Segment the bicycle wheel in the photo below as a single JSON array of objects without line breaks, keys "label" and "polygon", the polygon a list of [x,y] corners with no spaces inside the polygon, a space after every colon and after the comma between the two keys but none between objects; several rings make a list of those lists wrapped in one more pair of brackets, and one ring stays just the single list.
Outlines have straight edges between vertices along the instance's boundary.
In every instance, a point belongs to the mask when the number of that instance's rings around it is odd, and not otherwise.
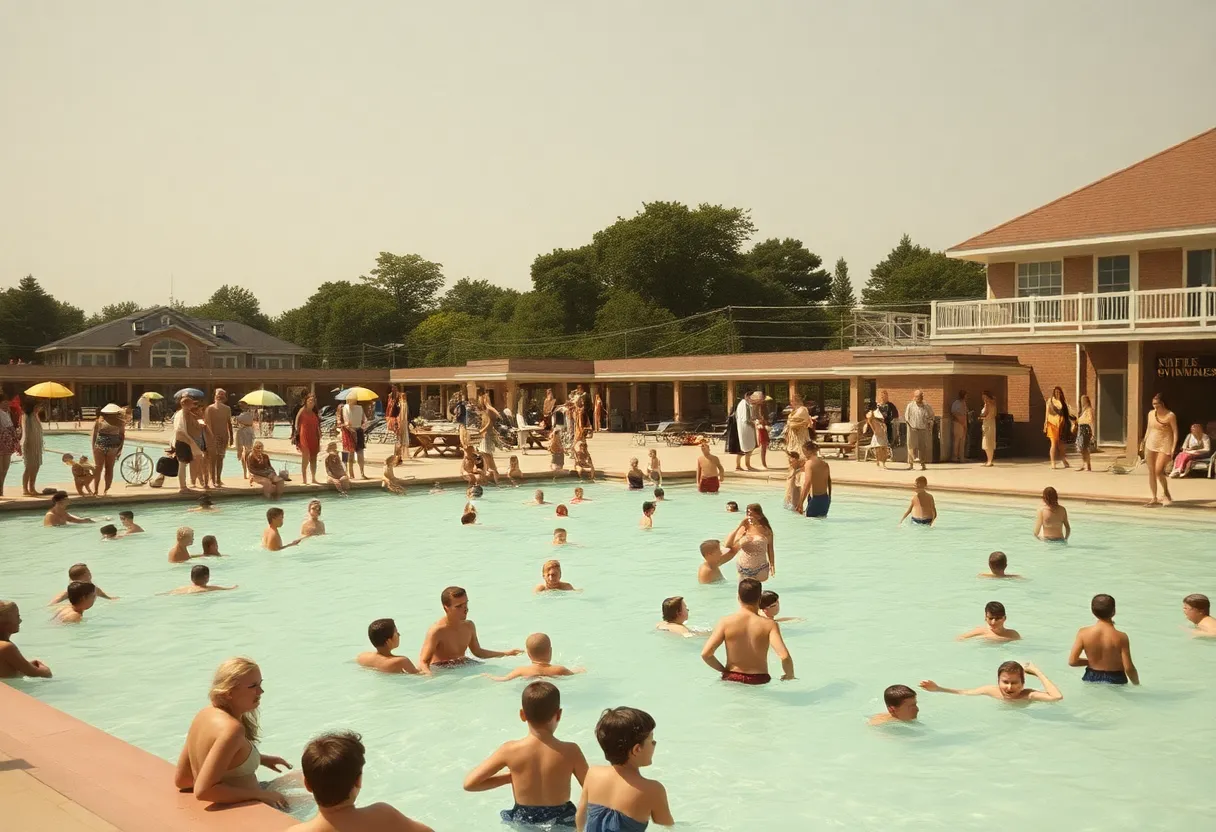
[{"label": "bicycle wheel", "polygon": [[126,482],[133,485],[142,485],[149,481],[153,475],[154,467],[152,459],[141,449],[124,457],[120,465],[120,472]]}]

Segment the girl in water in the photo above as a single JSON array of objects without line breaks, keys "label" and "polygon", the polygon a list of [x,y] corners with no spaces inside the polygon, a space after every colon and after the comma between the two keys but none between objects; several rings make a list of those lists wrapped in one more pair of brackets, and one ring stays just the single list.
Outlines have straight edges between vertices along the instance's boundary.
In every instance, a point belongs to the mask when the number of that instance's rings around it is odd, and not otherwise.
[{"label": "girl in water", "polygon": [[762,582],[775,575],[775,555],[773,530],[762,509],[759,504],[748,504],[745,517],[740,524],[728,537],[725,543],[726,549],[738,547],[739,551],[735,560],[740,579],[749,578]]},{"label": "girl in water", "polygon": [[801,457],[797,452],[789,451],[787,453],[789,466],[786,478],[786,488],[782,506],[787,510],[796,511],[795,504],[800,494],[800,487],[799,476],[802,468]]}]

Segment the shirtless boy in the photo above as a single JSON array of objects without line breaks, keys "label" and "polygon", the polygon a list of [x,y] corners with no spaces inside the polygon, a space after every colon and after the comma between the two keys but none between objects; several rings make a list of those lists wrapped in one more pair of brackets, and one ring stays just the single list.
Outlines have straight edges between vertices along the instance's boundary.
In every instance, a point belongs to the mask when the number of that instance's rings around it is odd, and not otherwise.
[{"label": "shirtless boy", "polygon": [[1128,636],[1115,628],[1113,620],[1116,608],[1114,597],[1104,594],[1097,594],[1091,600],[1091,612],[1097,620],[1094,624],[1079,630],[1071,650],[1068,662],[1070,666],[1087,668],[1081,680],[1089,682],[1124,685],[1130,680],[1133,685],[1140,685],[1139,677],[1130,654],[1130,642]]},{"label": "shirtless boy", "polygon": [[143,528],[134,522],[134,515],[132,511],[120,511],[118,517],[124,528],[124,532],[123,536],[145,532]]},{"label": "shirtless boy", "polygon": [[118,539],[118,532],[117,527],[112,524],[103,525],[99,530],[103,541],[114,541]]},{"label": "shirtless boy", "polygon": [[1069,538],[1071,531],[1066,509],[1059,505],[1058,494],[1055,488],[1049,486],[1044,489],[1042,493],[1043,506],[1037,511],[1034,533],[1041,540],[1054,542],[1065,541]]},{"label": "shirtless boy", "polygon": [[314,499],[308,503],[307,510],[307,517],[303,522],[300,531],[301,538],[326,534],[326,528],[324,523],[320,518],[322,507],[320,500]]},{"label": "shirtless boy", "polygon": [[217,537],[213,535],[205,535],[201,541],[201,556],[207,556],[218,557],[222,556],[219,550]]},{"label": "shirtless boy", "polygon": [[656,629],[673,633],[686,637],[692,637],[696,634],[687,627],[686,623],[689,617],[689,610],[682,596],[673,596],[663,600],[661,607],[662,621],[656,625]]},{"label": "shirtless boy", "polygon": [[[506,742],[466,776],[463,789],[470,792],[485,791],[505,785],[511,785],[515,806],[500,813],[503,822],[572,827],[575,822],[576,807],[570,800],[570,781],[572,777],[583,785],[589,766],[577,743],[561,741],[554,736],[562,715],[559,689],[550,682],[537,680],[527,685],[522,692],[520,718],[528,725],[528,735],[523,739]],[[507,773],[499,774],[505,768]]]},{"label": "shirtless boy", "polygon": [[537,489],[534,493],[534,499],[527,505],[544,505],[548,504],[545,499],[543,490]]},{"label": "shirtless boy", "polygon": [[[90,571],[87,565],[83,563],[78,563],[70,567],[68,572],[69,584],[73,582],[81,582],[92,583],[93,579]],[[63,603],[69,597],[66,589],[49,602],[49,606]],[[108,596],[101,588],[94,585],[97,595],[108,600],[117,600],[117,597]]]},{"label": "shirtless boy", "polygon": [[965,640],[978,637],[989,641],[1005,641],[1020,640],[1021,636],[1017,631],[1005,627],[1006,612],[1002,603],[992,600],[985,605],[985,614],[986,624],[968,631],[959,636],[957,640]]},{"label": "shirtless boy", "polygon": [[526,651],[531,663],[512,669],[507,675],[499,677],[489,676],[493,681],[504,682],[519,678],[567,676],[585,672],[584,668],[579,667],[573,668],[552,664],[552,645],[549,636],[543,633],[533,633],[526,639]]},{"label": "shirtless boy", "polygon": [[400,634],[392,618],[374,620],[368,627],[368,636],[374,650],[358,654],[356,661],[360,666],[370,668],[380,672],[394,674],[416,674],[420,672],[409,658],[395,655],[392,651],[398,648],[400,643]]},{"label": "shirtless boy", "polygon": [[805,516],[813,518],[822,518],[827,516],[831,502],[832,487],[829,464],[818,455],[818,444],[813,441],[807,441],[803,449],[806,460],[803,470],[803,482],[798,503],[794,508],[800,512],[805,508]]},{"label": "shirtless boy", "polygon": [[562,581],[562,571],[560,562],[554,558],[545,562],[542,567],[542,573],[543,581],[535,587],[534,592],[539,593],[549,591],[577,591],[570,583]]},{"label": "shirtless boy", "polygon": [[919,475],[914,482],[914,494],[908,507],[900,520],[901,525],[910,515],[914,524],[931,526],[936,522],[937,515],[934,497],[927,490],[927,478]]},{"label": "shirtless boy", "polygon": [[518,487],[523,478],[523,474],[519,464],[518,455],[510,455],[508,462],[508,469],[507,476],[512,487]]},{"label": "shirtless boy", "polygon": [[708,440],[703,439],[699,442],[701,455],[697,460],[696,475],[697,488],[700,493],[717,494],[724,477],[724,469],[718,457],[711,452]]},{"label": "shirtless boy", "polygon": [[976,577],[1000,579],[1004,578],[1015,579],[1021,579],[1021,575],[1006,572],[1008,564],[1007,556],[1003,552],[997,551],[990,554],[988,561],[989,568],[989,572],[983,573],[979,573]]},{"label": "shirtless boy", "polygon": [[867,721],[870,726],[901,722],[917,721],[919,711],[916,692],[906,685],[896,684],[888,687],[884,692],[884,703],[887,709],[886,713],[874,715]]},{"label": "shirtless boy", "polygon": [[[953,689],[941,687],[931,680],[921,681],[920,687],[928,691],[970,696],[986,696],[1002,701],[1010,702],[1059,701],[1063,699],[1062,694],[1043,672],[1029,662],[1024,665],[1014,661],[1006,661],[999,666],[997,684],[970,689]],[[1025,688],[1025,677],[1028,673],[1040,679],[1044,687],[1043,692]]]},{"label": "shirtless boy", "polygon": [[78,623],[83,620],[83,613],[94,605],[96,598],[96,587],[90,582],[73,581],[67,588],[67,603],[57,609],[52,619],[60,623]]},{"label": "shirtless boy", "polygon": [[[768,652],[770,647],[782,663],[782,681],[794,680],[794,665],[777,623],[760,615],[758,609],[763,585],[757,580],[746,578],[739,582],[738,589],[739,611],[721,619],[715,627],[700,655],[707,665],[720,673],[723,680],[753,685],[766,684],[771,680],[768,670]],[[726,646],[726,665],[721,664],[714,654],[724,642]]]},{"label": "shirtless boy", "polygon": [[162,594],[167,595],[180,595],[216,591],[227,591],[237,589],[237,585],[229,586],[209,585],[210,572],[208,566],[199,564],[192,567],[190,575],[191,584]]},{"label": "shirtless boy", "polygon": [[732,559],[738,550],[737,548],[725,549],[717,539],[704,540],[700,546],[700,552],[704,561],[698,565],[698,584],[707,584],[721,582],[725,579],[720,571],[721,566]]},{"label": "shirtless boy", "polygon": [[780,603],[778,593],[768,590],[764,590],[761,595],[758,607],[760,615],[777,622],[800,622],[806,620],[798,617],[780,617]]},{"label": "shirtless boy", "polygon": [[563,528],[555,528],[553,536],[552,545],[568,545],[567,530]]},{"label": "shirtless boy", "polygon": [[194,543],[194,530],[190,527],[178,527],[176,534],[175,543],[168,552],[168,561],[171,563],[183,563],[194,557],[200,557],[204,555],[191,555],[187,548]]},{"label": "shirtless boy", "polygon": [[1210,614],[1211,605],[1208,597],[1201,594],[1187,595],[1183,600],[1183,611],[1188,620],[1195,625],[1195,629],[1191,632],[1192,637],[1209,637],[1216,638],[1216,621]]},{"label": "shirtless boy", "polygon": [[578,830],[620,830],[626,832],[645,829],[650,820],[661,826],[672,826],[675,822],[671,812],[666,790],[660,782],[642,776],[639,769],[652,764],[656,746],[654,735],[656,724],[652,716],[643,711],[625,706],[604,710],[596,726],[596,738],[609,765],[589,768],[582,790],[575,823]]},{"label": "shirtless boy", "polygon": [[571,504],[577,504],[590,501],[592,501],[584,496],[584,489],[581,487],[576,487],[574,490],[572,499],[570,501]]},{"label": "shirtless boy", "polygon": [[465,652],[471,652],[476,658],[485,659],[519,655],[522,651],[518,649],[495,651],[482,648],[479,642],[474,622],[468,620],[469,603],[466,591],[462,587],[448,586],[441,594],[441,602],[445,615],[429,628],[424,639],[418,663],[419,672],[430,675],[433,666],[455,666],[470,662]]},{"label": "shirtless boy", "polygon": [[51,497],[51,507],[44,517],[43,526],[50,527],[64,526],[70,524],[93,523],[94,519],[78,517],[68,512],[68,505],[69,495],[63,491],[58,491]]},{"label": "shirtless boy", "polygon": [[282,508],[273,507],[268,509],[266,514],[268,525],[262,535],[262,548],[271,551],[279,551],[286,548],[298,545],[303,538],[298,538],[289,543],[283,543],[279,530],[284,522],[284,512]]},{"label": "shirtless boy", "polygon": [[302,754],[301,767],[305,786],[316,800],[318,813],[312,820],[289,827],[289,832],[433,832],[432,828],[406,816],[387,803],[377,803],[358,808],[355,803],[362,786],[362,776],[365,760],[365,749],[359,735],[349,732],[324,734],[310,741]]},{"label": "shirtless boy", "polygon": [[657,508],[657,504],[652,501],[645,501],[642,505],[642,517],[639,522],[640,529],[649,529],[653,528],[653,516]]},{"label": "shirtless boy", "polygon": [[38,659],[27,660],[11,639],[20,629],[21,619],[17,604],[10,601],[0,601],[0,678],[12,678],[21,676],[51,678],[52,674],[50,669]]},{"label": "shirtless boy", "polygon": [[227,396],[226,391],[218,387],[214,392],[213,403],[204,409],[203,420],[207,436],[205,452],[210,480],[217,487],[224,487],[221,480],[224,459],[227,450],[233,440],[231,408],[226,404]]}]

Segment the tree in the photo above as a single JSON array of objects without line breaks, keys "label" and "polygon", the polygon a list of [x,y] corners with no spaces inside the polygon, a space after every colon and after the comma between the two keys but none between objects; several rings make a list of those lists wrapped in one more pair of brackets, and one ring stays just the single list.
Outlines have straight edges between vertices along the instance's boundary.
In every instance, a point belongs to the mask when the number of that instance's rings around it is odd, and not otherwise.
[{"label": "tree", "polygon": [[564,334],[564,310],[556,298],[534,291],[522,294],[516,304],[510,321],[498,331],[497,337],[502,340],[501,344],[491,346],[490,354],[478,357],[492,357],[496,355],[504,355],[518,357],[566,357],[570,355],[569,344],[559,340]]},{"label": "tree", "polygon": [[85,328],[95,326],[132,315],[138,312],[144,307],[133,301],[124,301],[103,306],[99,313],[95,313],[87,318],[84,324]]},{"label": "tree", "polygon": [[891,272],[887,280],[882,302],[893,305],[903,311],[927,314],[930,310],[929,302],[933,300],[982,298],[986,291],[986,277],[984,268],[981,264],[950,258],[938,251],[926,256],[909,260]]},{"label": "tree", "polygon": [[449,311],[441,310],[426,317],[410,334],[408,339],[410,363],[419,366],[439,366],[460,364],[475,351],[468,348],[467,342],[483,338],[488,334],[486,320],[462,311]]},{"label": "tree", "polygon": [[825,269],[821,269],[822,261],[820,257],[807,249],[801,241],[791,238],[780,239],[772,238],[756,244],[744,257],[744,269],[753,276],[783,286],[801,302],[807,304],[823,302],[828,296],[830,289],[830,278]]},{"label": "tree", "polygon": [[584,246],[578,249],[556,249],[548,254],[537,256],[530,269],[534,290],[541,294],[554,297],[563,308],[563,331],[570,334],[592,330],[595,325],[596,313],[603,299],[604,285],[594,268],[594,252],[591,246]]},{"label": "tree", "polygon": [[389,296],[395,304],[397,313],[406,331],[410,330],[435,308],[438,294],[445,282],[441,264],[429,261],[416,254],[398,255],[381,251],[370,274],[361,276],[361,280]]},{"label": "tree", "polygon": [[34,359],[36,349],[83,328],[85,314],[77,307],[57,300],[43,289],[32,275],[26,275],[17,285],[0,292],[0,329],[5,341],[5,358]]},{"label": "tree", "polygon": [[473,280],[466,277],[459,280],[444,294],[439,303],[439,310],[447,312],[460,312],[478,318],[488,318],[492,316],[498,303],[508,297],[517,298],[521,292],[495,285],[484,279]]},{"label": "tree", "polygon": [[187,312],[190,316],[206,319],[238,322],[262,331],[269,331],[272,325],[270,318],[261,311],[259,299],[249,290],[240,286],[225,284],[217,289],[206,302],[200,305],[188,308]]},{"label": "tree", "polygon": [[276,335],[311,350],[310,363],[335,367],[388,366],[391,362],[391,354],[378,350],[368,350],[365,344],[378,345],[403,341],[405,332],[394,299],[384,292],[366,283],[353,284],[345,281],[323,283],[303,306],[285,312],[271,325]]},{"label": "tree", "polygon": [[59,335],[56,337],[62,337],[82,331],[87,325],[87,320],[83,310],[68,302],[56,299],[57,320],[56,324]]},{"label": "tree", "polygon": [[836,328],[839,347],[843,348],[849,345],[848,333],[853,311],[856,306],[856,300],[846,261],[843,257],[837,260],[834,270],[827,304],[829,317],[837,322]]},{"label": "tree", "polygon": [[670,311],[632,291],[619,289],[609,292],[604,303],[597,312],[595,322],[595,331],[607,337],[597,340],[589,345],[590,356],[599,358],[630,357],[653,354],[666,342],[673,340],[680,332],[674,316]]},{"label": "tree", "polygon": [[864,305],[877,305],[891,302],[888,298],[903,294],[891,286],[891,278],[895,271],[908,263],[931,254],[929,249],[912,243],[909,236],[904,233],[899,243],[888,255],[885,259],[873,267],[870,278],[863,289],[862,298]]}]

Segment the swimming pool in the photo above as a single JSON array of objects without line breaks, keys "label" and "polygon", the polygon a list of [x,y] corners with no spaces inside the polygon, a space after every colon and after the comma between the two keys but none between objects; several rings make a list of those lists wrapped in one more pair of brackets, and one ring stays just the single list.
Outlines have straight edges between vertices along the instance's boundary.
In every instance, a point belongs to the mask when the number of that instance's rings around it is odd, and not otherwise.
[{"label": "swimming pool", "polygon": [[[513,667],[515,658],[423,678],[377,675],[353,664],[372,618],[393,616],[403,636],[401,653],[416,657],[426,627],[440,616],[439,591],[449,583],[465,586],[483,646],[519,648],[534,630],[552,636],[556,663],[586,665],[588,674],[560,681],[565,715],[559,735],[579,742],[593,765],[604,762],[592,730],[601,708],[627,703],[653,713],[660,745],[650,774],[665,782],[680,828],[710,830],[833,828],[864,829],[976,829],[1029,824],[1048,829],[1177,828],[1216,809],[1209,774],[1215,740],[1216,644],[1188,639],[1179,603],[1187,592],[1216,593],[1210,526],[1154,524],[1073,506],[1074,544],[1052,548],[1030,538],[1032,503],[996,508],[939,494],[942,522],[934,530],[895,526],[907,497],[841,489],[827,522],[807,521],[779,510],[780,492],[733,486],[715,498],[673,486],[649,533],[637,529],[641,496],[613,484],[588,488],[593,499],[561,521],[575,546],[552,547],[553,508],[522,505],[532,488],[493,490],[480,502],[483,526],[459,527],[462,492],[325,499],[329,536],[279,554],[258,551],[263,504],[233,499],[216,515],[186,514],[182,505],[135,509],[148,535],[103,545],[92,526],[43,530],[36,515],[0,519],[4,539],[25,544],[0,559],[1,594],[20,602],[26,622],[17,639],[26,655],[45,659],[57,676],[13,685],[172,762],[218,662],[238,653],[257,659],[265,676],[262,750],[296,760],[310,735],[346,726],[362,732],[369,752],[362,800],[387,800],[438,829],[501,830],[496,810],[512,805],[509,790],[465,795],[462,776],[501,742],[524,733],[517,715],[522,683],[495,684],[477,674]],[[782,614],[807,618],[784,626],[798,680],[755,689],[721,683],[699,657],[700,642],[653,631],[663,597],[684,594],[695,622],[707,625],[735,608],[734,585],[697,586],[698,542],[730,531],[736,518],[722,512],[725,499],[764,503],[777,533],[777,577],[766,585],[781,594]],[[887,685],[931,678],[946,686],[969,687],[994,681],[996,665],[1009,658],[1034,661],[1062,688],[1064,702],[1020,708],[978,698],[921,693],[921,723],[885,729],[865,726]],[[1065,662],[1076,628],[1091,622],[1088,601],[1096,591],[1114,594],[1144,685],[1126,689],[1083,685]],[[214,583],[241,584],[238,592],[156,598],[155,594],[187,583],[188,568],[165,562],[175,528],[183,523],[217,536],[227,559],[209,562]],[[98,601],[82,627],[54,627],[40,605],[65,585],[68,565],[87,561],[98,584],[121,601]],[[980,623],[985,601],[1002,600],[1024,641],[1003,646],[954,641],[956,635]],[[580,594],[533,596],[543,560],[555,555]],[[974,578],[997,547],[1029,581],[997,583]],[[306,499],[284,501],[292,533],[303,517]],[[568,499],[569,485],[545,491]]]}]

